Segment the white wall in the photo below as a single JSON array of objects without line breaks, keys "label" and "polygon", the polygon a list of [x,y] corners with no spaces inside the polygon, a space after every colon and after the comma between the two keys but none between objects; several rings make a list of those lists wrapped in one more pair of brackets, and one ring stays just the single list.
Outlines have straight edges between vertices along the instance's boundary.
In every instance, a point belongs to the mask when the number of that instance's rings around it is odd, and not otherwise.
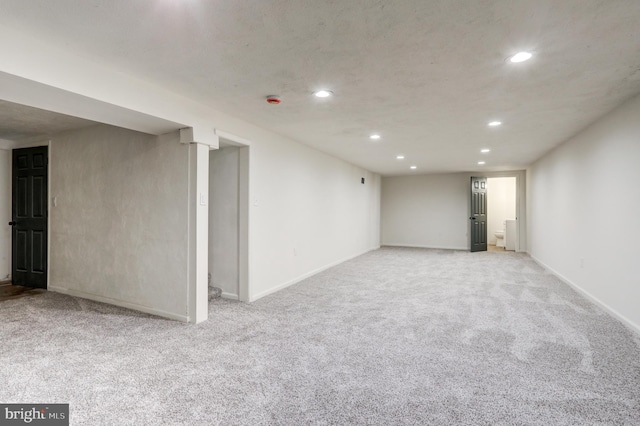
[{"label": "white wall", "polygon": [[520,239],[517,251],[524,251],[526,247],[525,228],[526,224],[525,171],[507,172],[457,173],[387,177],[382,178],[381,225],[381,245],[404,246],[469,250],[469,238],[468,234],[469,222],[470,176],[498,177],[511,176],[517,177],[517,210]]},{"label": "white wall", "polygon": [[11,227],[7,225],[11,218],[11,165],[12,151],[0,149],[0,281],[4,280],[11,272]]},{"label": "white wall", "polygon": [[469,176],[463,173],[442,174],[389,177],[382,178],[381,231],[381,245],[393,245],[456,249],[468,249],[468,220]]},{"label": "white wall", "polygon": [[532,256],[620,316],[640,331],[640,265],[638,253],[640,194],[640,97],[636,97],[592,125],[533,164],[529,172],[530,215],[530,228],[529,251]]},{"label": "white wall", "polygon": [[186,320],[188,287],[188,208],[187,201],[189,184],[188,167],[189,145],[180,144],[177,133],[156,137],[118,128],[101,125],[77,131],[58,134],[51,138],[50,153],[50,197],[56,199],[57,206],[50,205],[50,289],[125,306],[177,319]]},{"label": "white wall", "polygon": [[[380,247],[380,176],[305,146],[266,132],[254,132],[247,129],[246,134],[252,141],[250,159],[250,299],[253,300],[296,282],[316,272],[368,251]],[[361,177],[365,177],[365,184],[361,184]]]},{"label": "white wall", "polygon": [[210,151],[209,220],[209,272],[211,276],[211,285],[221,289],[224,297],[237,299],[239,295],[239,176],[239,147],[226,147],[219,150]]},{"label": "white wall", "polygon": [[502,178],[487,178],[487,185],[488,190],[487,207],[488,235],[488,243],[495,246],[496,242],[495,231],[504,230],[504,221],[516,218],[516,179],[512,177],[504,177]]}]

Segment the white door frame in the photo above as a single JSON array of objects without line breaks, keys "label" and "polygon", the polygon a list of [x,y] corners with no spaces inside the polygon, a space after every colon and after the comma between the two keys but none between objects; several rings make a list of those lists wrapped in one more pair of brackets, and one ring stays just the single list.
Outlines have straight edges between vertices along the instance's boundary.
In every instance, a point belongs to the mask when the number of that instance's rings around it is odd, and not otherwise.
[{"label": "white door frame", "polygon": [[[50,261],[51,255],[50,250],[51,228],[51,202],[52,198],[51,191],[51,173],[52,175],[51,165],[52,145],[51,140],[37,136],[19,141],[0,140],[0,149],[6,150],[10,152],[10,158],[14,154],[11,152],[15,149],[39,147],[48,146],[47,157],[49,161],[47,171],[47,194],[48,192],[47,201],[47,276],[46,281],[48,290],[50,283]],[[9,174],[9,180],[10,188],[8,196],[9,216],[11,216],[13,211],[12,202],[13,204],[13,172],[12,170],[13,164],[10,159]],[[12,279],[13,257],[13,244],[12,237],[9,238],[9,248],[8,258],[9,264],[9,279]],[[1,282],[6,277],[0,277]]]},{"label": "white door frame", "polygon": [[469,176],[480,176],[489,178],[510,177],[516,177],[516,220],[517,218],[516,252],[526,252],[527,250],[526,219],[527,221],[526,212],[526,170],[517,170],[515,171],[493,172],[484,172],[470,173]]},{"label": "white door frame", "polygon": [[216,135],[225,143],[239,148],[239,155],[238,210],[238,299],[243,302],[250,302],[251,289],[250,261],[250,236],[249,232],[250,216],[250,159],[251,141],[230,133],[216,129]]}]

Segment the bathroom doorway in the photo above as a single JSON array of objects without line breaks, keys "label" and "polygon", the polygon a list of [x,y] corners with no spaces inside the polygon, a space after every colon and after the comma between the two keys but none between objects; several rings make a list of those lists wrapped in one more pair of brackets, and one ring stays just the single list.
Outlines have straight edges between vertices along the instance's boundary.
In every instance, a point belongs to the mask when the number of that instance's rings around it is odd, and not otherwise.
[{"label": "bathroom doorway", "polygon": [[495,177],[491,178],[487,178],[487,241],[488,243],[487,250],[501,252],[518,250],[517,213],[517,181],[516,177]]}]

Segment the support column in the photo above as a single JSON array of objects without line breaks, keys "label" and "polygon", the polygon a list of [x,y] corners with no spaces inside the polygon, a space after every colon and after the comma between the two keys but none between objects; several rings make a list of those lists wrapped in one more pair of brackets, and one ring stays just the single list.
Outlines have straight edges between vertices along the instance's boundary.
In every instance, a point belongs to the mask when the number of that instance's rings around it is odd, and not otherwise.
[{"label": "support column", "polygon": [[188,255],[189,261],[188,279],[189,283],[188,308],[189,322],[198,323],[208,320],[208,224],[209,208],[208,204],[209,198],[209,150],[212,145],[219,145],[212,128],[210,135],[214,137],[202,142],[194,139],[199,133],[202,137],[209,134],[205,132],[198,132],[191,128],[180,130],[180,142],[189,144],[189,251]]}]

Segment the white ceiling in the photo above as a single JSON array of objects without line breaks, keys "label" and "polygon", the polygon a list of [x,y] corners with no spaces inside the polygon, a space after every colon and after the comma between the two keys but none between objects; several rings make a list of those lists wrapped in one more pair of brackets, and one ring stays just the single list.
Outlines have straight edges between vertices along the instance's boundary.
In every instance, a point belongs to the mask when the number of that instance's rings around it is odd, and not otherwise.
[{"label": "white ceiling", "polygon": [[[323,0],[150,0],[146,1],[104,0],[2,0],[0,23],[20,29],[120,71],[138,76],[383,175],[408,174],[410,164],[418,165],[417,173],[521,169],[625,100],[640,92],[640,1],[634,0],[493,0]],[[521,49],[535,52],[533,60],[519,64],[510,64],[504,60]],[[335,97],[319,101],[310,94],[321,87],[333,90]],[[276,106],[265,103],[266,95],[279,94],[283,102]],[[497,118],[505,124],[498,128],[487,128],[486,123]],[[373,143],[367,136],[377,131],[383,139]],[[493,149],[488,155],[478,153],[484,146]],[[396,154],[405,154],[406,160],[395,160]]]},{"label": "white ceiling", "polygon": [[27,106],[0,100],[0,139],[9,141],[13,141],[36,136],[56,134],[62,131],[78,129],[97,124],[95,122]]}]

